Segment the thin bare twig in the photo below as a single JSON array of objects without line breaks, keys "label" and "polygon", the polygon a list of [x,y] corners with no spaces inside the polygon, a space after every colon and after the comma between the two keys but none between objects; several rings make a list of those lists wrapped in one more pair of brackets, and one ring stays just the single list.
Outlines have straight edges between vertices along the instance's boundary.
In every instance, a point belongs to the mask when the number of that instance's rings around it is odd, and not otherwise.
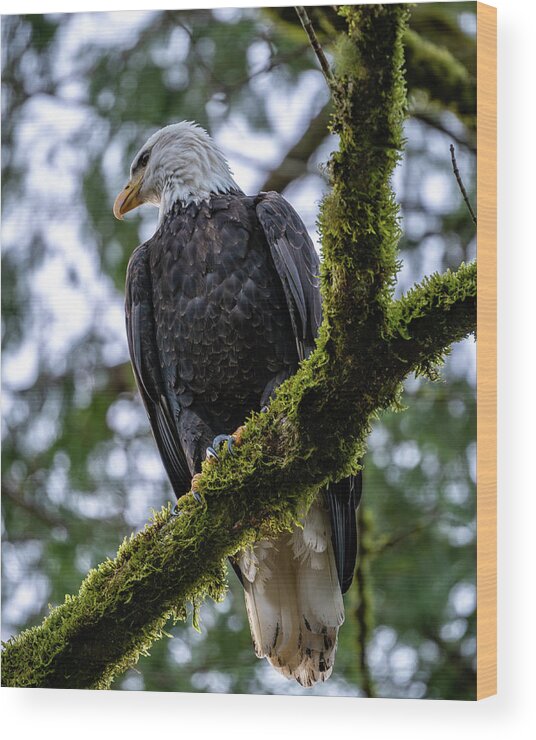
[{"label": "thin bare twig", "polygon": [[476,155],[476,144],[473,133],[466,126],[466,136],[458,135],[451,127],[447,127],[438,116],[426,110],[411,106],[409,112],[411,117],[427,125],[444,134],[461,147],[464,147],[473,154]]},{"label": "thin bare twig", "polygon": [[310,19],[304,7],[302,6],[295,6],[296,12],[308,37],[312,47],[318,59],[327,83],[331,87],[334,78],[328,61],[318,40]]},{"label": "thin bare twig", "polygon": [[8,479],[3,482],[2,494],[11,500],[13,504],[33,515],[43,523],[50,527],[66,527],[65,521],[51,514],[34,501],[27,498],[18,490],[14,486]]},{"label": "thin bare twig", "polygon": [[453,143],[450,146],[451,157],[454,174],[458,183],[460,191],[470,213],[472,219],[475,225],[477,224],[477,219],[475,215],[471,205],[465,188],[458,169],[455,154],[455,149]]},{"label": "thin bare twig", "polygon": [[288,62],[300,58],[310,47],[310,43],[306,43],[297,49],[293,48],[289,52],[276,55],[273,55],[268,63],[264,66],[239,80],[229,87],[229,89],[238,89],[249,83],[252,80],[257,77],[270,72],[276,68]]},{"label": "thin bare twig", "polygon": [[410,529],[397,533],[386,539],[370,547],[370,554],[375,557],[381,554],[388,549],[397,545],[405,539],[421,532],[434,523],[439,518],[439,512],[436,508],[430,515]]}]

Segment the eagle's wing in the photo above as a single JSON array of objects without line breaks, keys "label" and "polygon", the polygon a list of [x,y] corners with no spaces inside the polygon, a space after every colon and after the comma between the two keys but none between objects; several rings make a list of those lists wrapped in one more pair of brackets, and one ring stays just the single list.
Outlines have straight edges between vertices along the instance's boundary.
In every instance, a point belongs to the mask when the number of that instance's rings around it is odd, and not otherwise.
[{"label": "eagle's wing", "polygon": [[270,249],[275,266],[281,280],[287,302],[298,349],[299,358],[304,359],[312,351],[322,318],[321,303],[319,288],[319,259],[306,228],[298,214],[282,196],[275,192],[260,193],[256,207],[256,213]]},{"label": "eagle's wing", "polygon": [[162,377],[160,360],[157,346],[153,311],[152,290],[148,261],[149,242],[135,249],[128,266],[126,284],[126,324],[128,344],[131,360],[138,388],[147,412],[155,439],[167,473],[177,497],[189,491],[191,478],[187,462],[178,436],[175,418],[179,411],[177,403],[167,392]]},{"label": "eagle's wing", "polygon": [[[262,227],[284,290],[295,335],[300,359],[308,356],[313,348],[322,317],[319,284],[319,259],[303,222],[291,205],[277,192],[260,193],[256,209],[258,219]],[[338,575],[342,593],[348,589],[352,581],[357,549],[356,511],[361,495],[361,472],[336,484],[330,484],[325,492],[330,514],[333,546]]]}]

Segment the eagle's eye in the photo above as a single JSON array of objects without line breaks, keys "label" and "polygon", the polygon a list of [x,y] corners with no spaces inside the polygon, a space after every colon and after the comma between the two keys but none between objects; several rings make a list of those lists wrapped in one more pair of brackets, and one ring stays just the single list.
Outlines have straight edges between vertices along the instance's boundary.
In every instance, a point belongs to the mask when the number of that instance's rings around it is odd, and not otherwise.
[{"label": "eagle's eye", "polygon": [[147,164],[149,159],[150,153],[148,152],[144,152],[138,161],[138,166],[141,167],[145,167]]}]

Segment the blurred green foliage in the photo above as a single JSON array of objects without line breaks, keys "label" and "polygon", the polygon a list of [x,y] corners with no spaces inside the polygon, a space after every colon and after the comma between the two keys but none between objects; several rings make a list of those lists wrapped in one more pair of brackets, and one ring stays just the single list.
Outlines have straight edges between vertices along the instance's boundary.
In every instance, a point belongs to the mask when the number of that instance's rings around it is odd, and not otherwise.
[{"label": "blurred green foliage", "polygon": [[[144,212],[118,225],[111,215],[112,198],[126,178],[131,157],[150,132],[176,119],[196,120],[215,135],[235,166],[258,189],[276,178],[299,210],[302,202],[313,212],[325,184],[320,164],[335,146],[318,115],[328,102],[317,65],[291,8],[13,16],[3,18],[2,164],[3,184],[2,334],[4,366],[2,518],[4,637],[40,621],[46,609],[76,590],[87,569],[114,553],[122,538],[143,524],[151,510],[172,497],[131,378],[122,323],[122,295],[126,265],[133,248],[154,228],[154,213]],[[384,415],[375,425],[365,463],[362,554],[363,573],[346,598],[348,619],[342,628],[334,677],[312,693],[468,699],[475,695],[475,405],[473,345],[470,340],[456,348],[438,383],[412,379],[406,388],[404,413]],[[455,266],[475,255],[475,232],[450,170],[449,144],[454,141],[466,189],[475,195],[474,102],[464,88],[463,117],[459,119],[450,86],[443,101],[439,89],[426,89],[430,78],[422,68],[412,70],[406,153],[394,181],[403,216],[399,294],[428,272]],[[201,633],[188,624],[177,626],[115,686],[119,689],[304,693],[254,657],[240,586],[231,572],[227,600],[201,607]],[[422,39],[449,51],[469,81],[475,72],[475,4],[443,3],[413,6],[410,27]],[[311,15],[328,54],[337,41],[339,19],[330,7],[312,8]]]}]

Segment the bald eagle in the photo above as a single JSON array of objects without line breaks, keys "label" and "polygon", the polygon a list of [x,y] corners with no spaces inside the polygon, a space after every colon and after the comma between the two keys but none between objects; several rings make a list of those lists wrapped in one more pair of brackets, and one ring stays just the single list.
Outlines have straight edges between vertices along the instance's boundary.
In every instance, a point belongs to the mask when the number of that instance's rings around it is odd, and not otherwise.
[{"label": "bald eagle", "polygon": [[[194,486],[206,455],[216,461],[222,444],[237,444],[237,436],[231,434],[253,410],[265,409],[277,387],[297,370],[299,362],[311,353],[321,320],[318,257],[301,218],[281,195],[270,191],[247,197],[234,181],[226,159],[206,131],[194,123],[184,121],[159,130],[140,148],[131,165],[130,180],[115,201],[114,214],[119,219],[143,202],[159,206],[159,223],[155,234],[132,253],[126,278],[126,323],[129,351],[137,383],[161,457],[177,498]],[[351,477],[320,492],[300,527],[238,553],[232,562],[244,588],[247,612],[256,654],[265,658],[282,674],[308,687],[331,676],[336,650],[338,630],[344,619],[343,594],[351,584],[357,551],[356,512],[361,492],[360,478]]]}]

